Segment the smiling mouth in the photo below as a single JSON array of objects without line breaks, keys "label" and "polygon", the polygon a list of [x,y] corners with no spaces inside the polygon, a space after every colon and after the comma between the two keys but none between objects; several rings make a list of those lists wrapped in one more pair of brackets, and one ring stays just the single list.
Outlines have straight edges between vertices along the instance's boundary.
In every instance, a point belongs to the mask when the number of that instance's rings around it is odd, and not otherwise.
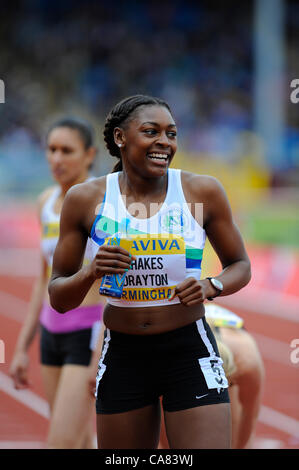
[{"label": "smiling mouth", "polygon": [[156,153],[152,153],[147,155],[149,159],[153,160],[151,161],[162,162],[167,162],[169,157],[170,156],[166,154]]}]

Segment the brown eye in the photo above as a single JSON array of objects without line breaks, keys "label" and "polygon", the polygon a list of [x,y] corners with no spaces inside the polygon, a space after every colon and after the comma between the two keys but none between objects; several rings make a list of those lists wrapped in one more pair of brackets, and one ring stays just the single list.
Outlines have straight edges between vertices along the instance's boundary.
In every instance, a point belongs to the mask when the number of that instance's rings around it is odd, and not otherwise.
[{"label": "brown eye", "polygon": [[73,149],[68,147],[64,147],[63,146],[62,151],[64,154],[69,154],[73,152]]},{"label": "brown eye", "polygon": [[154,129],[148,129],[144,131],[145,133],[149,135],[153,135],[157,133],[158,132]]},{"label": "brown eye", "polygon": [[175,131],[172,131],[167,133],[169,137],[174,138],[178,135],[177,134]]}]

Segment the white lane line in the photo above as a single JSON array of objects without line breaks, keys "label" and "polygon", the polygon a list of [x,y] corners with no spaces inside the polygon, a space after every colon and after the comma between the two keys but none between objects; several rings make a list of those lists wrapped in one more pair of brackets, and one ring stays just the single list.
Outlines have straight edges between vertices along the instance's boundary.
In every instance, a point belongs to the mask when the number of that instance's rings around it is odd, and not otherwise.
[{"label": "white lane line", "polygon": [[299,297],[290,294],[286,295],[279,292],[258,288],[251,288],[247,288],[229,296],[219,298],[219,304],[223,304],[225,307],[238,310],[238,309],[248,311],[260,315],[275,317],[295,323],[299,323]]},{"label": "white lane line", "polygon": [[[299,298],[292,296],[286,296],[282,297],[281,294],[270,292],[271,300],[271,304],[265,301],[262,293],[257,292],[254,296],[249,299],[247,294],[245,298],[240,297],[239,293],[226,297],[219,298],[218,303],[229,309],[236,310],[244,310],[252,312],[259,315],[265,315],[275,317],[296,323],[299,323]],[[22,321],[23,317],[17,312],[27,310],[29,302],[25,301],[14,295],[1,290],[0,291],[0,305],[1,309],[0,314],[7,317]]]},{"label": "white lane line", "polygon": [[0,441],[0,449],[46,449],[46,446],[45,442],[33,441]]},{"label": "white lane line", "polygon": [[263,405],[261,408],[258,420],[263,423],[273,428],[277,429],[297,438],[299,438],[299,421],[273,409]]},{"label": "white lane line", "polygon": [[[275,339],[272,339],[264,335],[252,331],[250,332],[256,340],[261,354],[266,358],[284,365],[295,367],[299,367],[299,363],[295,364],[292,363],[290,356],[293,350],[289,344]],[[11,294],[1,291],[0,292],[0,314],[10,319],[16,320],[21,323],[23,322],[28,308],[29,302],[23,300]],[[299,334],[295,330],[293,334]]]},{"label": "white lane line", "polygon": [[40,254],[38,249],[32,248],[24,248],[26,249],[18,248],[0,248],[0,275],[12,276],[17,277],[35,277],[38,275],[40,268]]},{"label": "white lane line", "polygon": [[4,316],[10,319],[13,319],[17,321],[22,323],[28,308],[29,302],[23,300],[19,298],[14,295],[7,293],[3,291],[0,291],[0,315]]},{"label": "white lane line", "polygon": [[[0,388],[15,399],[21,402],[38,413],[45,418],[49,417],[48,403],[29,390],[15,390],[12,385],[11,380],[4,374],[0,372]],[[295,419],[267,407],[263,406],[258,420],[272,427],[283,431],[296,437],[299,437],[299,423]],[[269,358],[285,364],[292,365],[290,361],[286,360],[286,355],[285,355],[287,344],[276,340],[272,340],[261,335],[255,335],[260,347],[264,348]],[[1,311],[2,314],[21,322],[24,318],[21,312],[27,308],[28,303],[10,294],[0,292],[0,302],[6,312],[11,312],[6,314]],[[248,302],[246,308],[248,307]]]},{"label": "white lane line", "polygon": [[[10,396],[23,404],[42,416],[47,419],[49,418],[49,408],[46,401],[30,390],[14,390],[11,379],[4,373],[0,372],[0,389]],[[299,439],[299,421],[293,418],[266,406],[262,405],[258,420],[262,423],[267,425],[273,428],[288,434]]]},{"label": "white lane line", "polygon": [[283,449],[284,447],[284,443],[283,441],[265,437],[255,437],[253,441],[252,447],[248,447],[251,449]]},{"label": "white lane line", "polygon": [[49,418],[49,407],[47,401],[40,397],[35,393],[30,390],[26,389],[22,390],[16,390],[13,385],[13,383],[9,376],[1,372],[0,373],[0,389],[8,395],[26,406],[37,413],[41,416],[47,419]]}]

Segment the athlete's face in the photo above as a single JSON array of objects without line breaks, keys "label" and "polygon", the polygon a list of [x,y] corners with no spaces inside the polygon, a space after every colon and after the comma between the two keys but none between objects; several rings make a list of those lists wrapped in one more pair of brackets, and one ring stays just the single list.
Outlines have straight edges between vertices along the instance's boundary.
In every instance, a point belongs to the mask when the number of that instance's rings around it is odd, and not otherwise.
[{"label": "athlete's face", "polygon": [[177,131],[175,123],[167,107],[156,105],[138,107],[136,114],[133,119],[129,121],[121,133],[115,133],[116,137],[122,145],[122,155],[123,163],[126,169],[132,168],[135,171],[144,176],[155,177],[164,175],[177,149]]},{"label": "athlete's face", "polygon": [[86,149],[84,143],[78,131],[67,127],[57,127],[52,130],[48,136],[46,154],[53,177],[59,184],[70,184],[79,180],[85,179],[87,177],[88,169],[94,158],[94,148]]}]

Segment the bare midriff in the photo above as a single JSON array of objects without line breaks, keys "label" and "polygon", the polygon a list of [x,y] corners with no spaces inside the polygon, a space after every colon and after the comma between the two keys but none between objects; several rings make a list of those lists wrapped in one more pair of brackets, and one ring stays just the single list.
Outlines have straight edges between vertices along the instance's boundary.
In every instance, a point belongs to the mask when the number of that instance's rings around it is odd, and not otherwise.
[{"label": "bare midriff", "polygon": [[146,335],[163,333],[169,331],[179,328],[196,321],[204,316],[204,308],[202,304],[187,307],[180,303],[174,305],[166,306],[144,307],[136,307],[132,308],[118,307],[107,304],[104,311],[104,322],[106,327],[112,330],[127,334]]}]

